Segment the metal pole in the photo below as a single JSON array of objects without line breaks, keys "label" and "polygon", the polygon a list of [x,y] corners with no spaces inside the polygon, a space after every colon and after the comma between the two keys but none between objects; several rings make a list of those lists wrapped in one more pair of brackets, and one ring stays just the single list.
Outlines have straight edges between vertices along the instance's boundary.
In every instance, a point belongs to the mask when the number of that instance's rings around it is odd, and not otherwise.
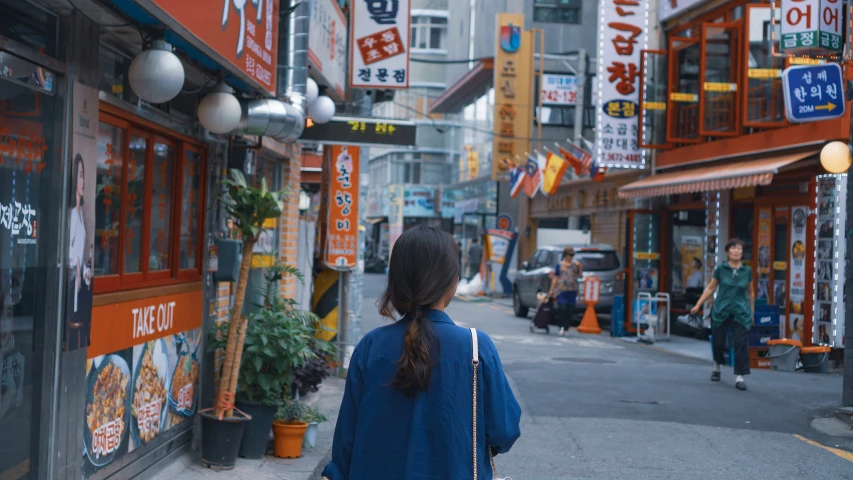
[{"label": "metal pole", "polygon": [[586,53],[584,49],[579,49],[578,54],[578,62],[577,77],[578,81],[577,96],[575,106],[575,114],[573,136],[575,141],[582,145],[581,140],[583,137],[583,126],[585,99],[585,89],[587,66],[588,61]]},{"label": "metal pole", "polygon": [[[847,219],[844,226],[846,241],[845,279],[846,279],[843,295],[845,307],[845,321],[844,340],[845,344],[844,355],[844,365],[842,391],[842,406],[853,406],[853,292],[847,291],[846,285],[853,276],[853,239],[851,233],[853,229],[850,220],[853,209],[853,172],[848,171],[847,178],[847,188],[846,203]],[[851,111],[850,126],[848,145],[853,145],[853,111]],[[846,96],[849,101],[853,95],[853,82],[848,82]]]}]

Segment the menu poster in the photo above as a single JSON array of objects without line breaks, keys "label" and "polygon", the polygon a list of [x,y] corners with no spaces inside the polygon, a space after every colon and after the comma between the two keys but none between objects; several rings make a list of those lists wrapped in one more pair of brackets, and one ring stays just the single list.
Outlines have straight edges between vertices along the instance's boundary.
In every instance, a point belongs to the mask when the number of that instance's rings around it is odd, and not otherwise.
[{"label": "menu poster", "polygon": [[844,175],[824,175],[818,177],[817,191],[816,250],[814,281],[815,294],[813,343],[839,347],[843,346],[844,310],[843,306],[844,264],[840,259],[846,249],[846,239],[842,231],[846,216],[846,180]]},{"label": "menu poster", "polygon": [[789,263],[790,312],[787,319],[786,333],[790,338],[803,341],[804,308],[806,285],[806,229],[808,213],[808,206],[792,207],[791,236],[791,249]]},{"label": "menu poster", "polygon": [[761,208],[759,211],[759,222],[758,227],[759,231],[758,238],[758,273],[761,275],[769,274],[770,270],[771,254],[770,256],[772,223],[771,208]]},{"label": "menu poster", "polygon": [[64,351],[70,351],[89,346],[93,288],[93,263],[94,253],[97,157],[98,101],[98,90],[77,83],[73,86],[70,194],[68,201],[68,236],[69,240],[67,265],[68,273]]}]

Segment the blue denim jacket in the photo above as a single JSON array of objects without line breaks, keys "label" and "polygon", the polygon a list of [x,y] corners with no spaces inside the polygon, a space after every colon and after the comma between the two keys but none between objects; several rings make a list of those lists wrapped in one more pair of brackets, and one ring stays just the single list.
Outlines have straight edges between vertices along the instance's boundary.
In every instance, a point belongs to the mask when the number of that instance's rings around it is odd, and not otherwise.
[{"label": "blue denim jacket", "polygon": [[[457,326],[443,311],[429,310],[424,317],[434,324],[440,344],[440,356],[432,374],[430,388],[409,398],[389,385],[395,376],[409,318],[374,330],[364,336],[351,357],[345,391],[335,431],[331,462],[324,468],[323,475],[330,480],[468,480],[472,479],[472,346],[470,330]],[[493,479],[486,446],[498,453],[506,453],[520,435],[520,408],[505,376],[496,348],[487,334],[478,331],[479,355],[477,432],[479,479]]]}]

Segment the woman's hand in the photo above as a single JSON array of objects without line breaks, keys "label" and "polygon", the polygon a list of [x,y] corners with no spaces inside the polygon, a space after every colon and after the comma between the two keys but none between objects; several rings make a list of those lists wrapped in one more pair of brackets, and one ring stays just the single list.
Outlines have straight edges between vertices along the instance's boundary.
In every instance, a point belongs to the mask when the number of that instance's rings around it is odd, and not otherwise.
[{"label": "woman's hand", "polygon": [[701,305],[700,304],[696,304],[690,311],[690,313],[693,315],[697,315],[701,307]]}]

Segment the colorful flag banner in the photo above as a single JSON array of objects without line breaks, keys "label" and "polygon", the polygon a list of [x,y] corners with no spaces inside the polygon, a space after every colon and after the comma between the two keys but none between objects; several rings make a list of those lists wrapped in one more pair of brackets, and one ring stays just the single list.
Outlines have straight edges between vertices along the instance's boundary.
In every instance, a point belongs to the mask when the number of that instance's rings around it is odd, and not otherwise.
[{"label": "colorful flag banner", "polygon": [[572,142],[567,140],[567,145],[565,149],[561,145],[557,144],[557,146],[564,158],[571,163],[575,170],[576,175],[581,175],[589,172],[592,161],[592,154]]},{"label": "colorful flag banner", "polygon": [[525,179],[524,190],[526,195],[532,199],[540,188],[542,181],[542,176],[537,161],[532,156],[528,155],[528,160],[525,166]]},{"label": "colorful flag banner", "polygon": [[549,151],[547,155],[547,162],[544,174],[543,187],[543,191],[549,195],[553,195],[556,193],[560,183],[569,165],[567,161],[558,155]]},{"label": "colorful flag banner", "polygon": [[516,198],[518,195],[524,188],[526,181],[526,176],[525,169],[516,166],[511,169],[510,174],[510,193],[512,198]]}]

